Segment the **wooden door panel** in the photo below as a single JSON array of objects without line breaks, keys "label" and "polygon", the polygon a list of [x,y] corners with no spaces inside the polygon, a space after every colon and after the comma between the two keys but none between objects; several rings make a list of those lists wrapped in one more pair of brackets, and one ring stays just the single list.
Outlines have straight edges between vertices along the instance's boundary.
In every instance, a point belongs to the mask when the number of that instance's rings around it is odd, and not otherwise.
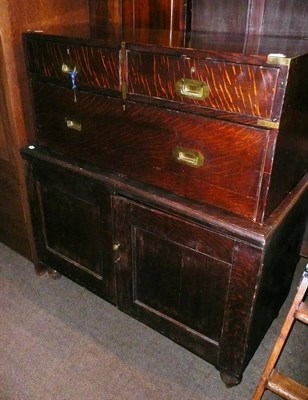
[{"label": "wooden door panel", "polygon": [[115,303],[115,281],[113,271],[113,263],[111,251],[112,244],[110,214],[110,202],[109,195],[95,182],[89,179],[60,170],[38,163],[33,172],[33,189],[30,194],[35,238],[36,238],[39,260],[49,267],[57,270],[61,273],[80,283],[110,301]]},{"label": "wooden door panel", "polygon": [[102,279],[102,274],[100,266],[100,261],[101,255],[98,246],[98,239],[100,235],[99,224],[95,221],[100,221],[100,210],[97,205],[77,198],[70,194],[59,191],[55,188],[51,189],[45,186],[40,186],[42,209],[44,220],[44,227],[46,243],[46,249],[51,252],[55,253],[58,257],[71,260],[80,268],[90,271],[100,279]]},{"label": "wooden door panel", "polygon": [[167,317],[175,320],[218,342],[220,335],[226,298],[229,277],[230,265],[213,259],[206,255],[140,229],[134,228],[134,244],[133,259],[134,277],[133,281],[134,301],[137,307],[151,308],[154,312],[158,312]]},{"label": "wooden door panel", "polygon": [[127,313],[142,321],[213,363],[217,362],[218,352],[224,317],[224,311],[226,307],[234,243],[231,239],[224,237],[193,224],[167,214],[141,206],[124,199],[113,197],[114,219],[114,238],[120,244],[117,267],[118,306]]}]

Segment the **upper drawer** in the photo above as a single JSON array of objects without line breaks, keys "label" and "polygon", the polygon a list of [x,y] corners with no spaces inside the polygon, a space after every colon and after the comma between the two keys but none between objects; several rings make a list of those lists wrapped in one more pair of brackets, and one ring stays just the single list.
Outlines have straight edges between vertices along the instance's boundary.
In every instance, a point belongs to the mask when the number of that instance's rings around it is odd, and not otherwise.
[{"label": "upper drawer", "polygon": [[26,44],[29,72],[33,74],[37,74],[44,79],[56,81],[66,85],[71,85],[71,78],[68,72],[76,68],[77,72],[76,79],[77,86],[88,87],[93,87],[99,89],[110,89],[116,91],[120,91],[119,64],[119,48],[98,47],[53,40],[44,40],[40,38],[27,38],[26,40]]},{"label": "upper drawer", "polygon": [[128,93],[169,100],[196,105],[213,109],[265,118],[271,118],[279,72],[279,68],[235,63],[198,58],[193,58],[182,56],[174,56],[166,54],[158,54],[136,51],[128,51]]},{"label": "upper drawer", "polygon": [[268,152],[269,131],[211,119],[196,115],[167,110],[158,107],[112,99],[99,95],[77,92],[77,104],[73,102],[71,90],[34,81],[34,95],[38,128],[38,139],[40,144],[77,159],[86,161],[104,168],[108,168],[140,181],[145,182],[200,202],[214,205],[252,219],[256,218],[261,186]]}]

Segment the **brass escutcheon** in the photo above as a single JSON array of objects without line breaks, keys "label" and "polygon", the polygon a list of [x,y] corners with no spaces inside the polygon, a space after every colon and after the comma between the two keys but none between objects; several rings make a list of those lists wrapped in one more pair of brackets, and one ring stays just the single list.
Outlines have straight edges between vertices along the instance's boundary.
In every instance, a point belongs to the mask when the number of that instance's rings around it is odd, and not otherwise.
[{"label": "brass escutcheon", "polygon": [[70,62],[63,63],[61,69],[63,73],[68,74],[74,73],[77,74],[79,70],[77,66],[72,62],[68,61]]},{"label": "brass escutcheon", "polygon": [[120,244],[118,243],[114,243],[112,247],[113,252],[114,251],[118,251],[120,247]]}]

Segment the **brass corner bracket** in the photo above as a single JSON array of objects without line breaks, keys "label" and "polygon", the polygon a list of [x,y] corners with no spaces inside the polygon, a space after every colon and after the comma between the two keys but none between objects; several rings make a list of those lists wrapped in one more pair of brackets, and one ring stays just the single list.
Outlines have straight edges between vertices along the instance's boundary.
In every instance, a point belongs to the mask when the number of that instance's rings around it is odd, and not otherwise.
[{"label": "brass corner bracket", "polygon": [[289,66],[291,62],[292,59],[287,57],[283,54],[278,54],[272,53],[267,55],[267,64],[274,65],[285,65]]}]

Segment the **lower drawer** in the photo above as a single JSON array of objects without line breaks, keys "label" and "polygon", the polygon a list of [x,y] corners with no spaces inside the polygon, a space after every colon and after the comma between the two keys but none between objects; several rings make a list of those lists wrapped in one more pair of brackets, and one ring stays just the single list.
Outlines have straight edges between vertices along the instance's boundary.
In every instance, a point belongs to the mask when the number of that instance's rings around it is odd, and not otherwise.
[{"label": "lower drawer", "polygon": [[78,92],[76,104],[71,90],[51,85],[34,82],[34,96],[38,128],[38,139],[40,145],[49,147],[61,153],[79,160],[87,161],[103,168],[109,168],[133,178],[170,191],[197,201],[214,205],[251,219],[255,219],[267,148],[268,130],[254,128],[140,104],[130,103],[93,94]]}]

